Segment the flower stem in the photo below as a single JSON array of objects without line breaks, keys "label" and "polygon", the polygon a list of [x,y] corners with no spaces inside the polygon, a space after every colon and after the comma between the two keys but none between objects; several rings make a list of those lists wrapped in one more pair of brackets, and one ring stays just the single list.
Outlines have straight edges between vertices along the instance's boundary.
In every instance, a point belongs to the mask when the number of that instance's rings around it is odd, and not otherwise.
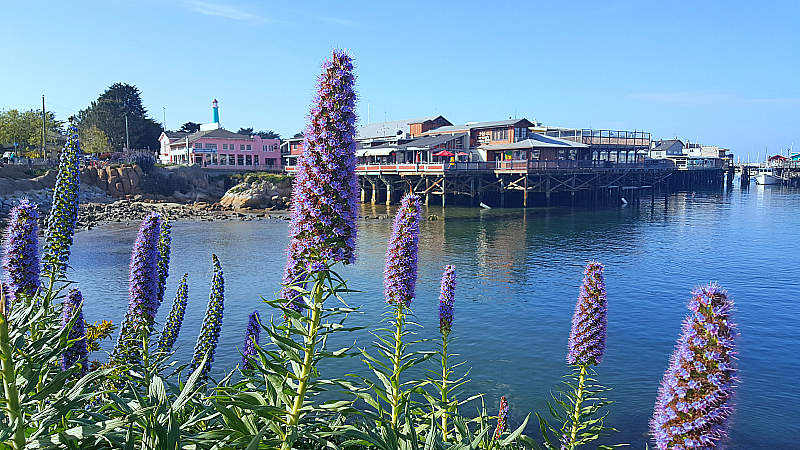
[{"label": "flower stem", "polygon": [[394,335],[395,345],[395,351],[392,358],[393,367],[393,371],[391,379],[392,388],[392,392],[389,397],[392,403],[392,427],[396,430],[400,412],[401,404],[401,399],[399,375],[400,368],[402,361],[402,340],[405,317],[405,306],[400,302],[395,310],[395,331]]},{"label": "flower stem", "polygon": [[[317,278],[312,291],[313,302],[309,306],[311,323],[305,341],[304,356],[298,381],[297,393],[289,418],[288,416],[287,427],[292,427],[298,424],[301,411],[304,402],[310,376],[314,362],[315,346],[319,331],[322,313],[323,293],[326,279],[328,278],[328,272],[324,271],[317,274]],[[287,439],[290,433],[287,431],[281,448],[284,450],[290,449],[292,445]]]},{"label": "flower stem", "polygon": [[587,373],[587,364],[579,364],[580,370],[578,388],[576,395],[574,410],[573,410],[571,418],[571,427],[568,445],[567,446],[568,449],[575,449],[575,443],[580,424],[581,407],[584,397],[584,386]]},{"label": "flower stem", "polygon": [[13,437],[11,441],[12,448],[17,449],[22,449],[25,445],[25,428],[22,420],[19,399],[19,393],[16,384],[16,375],[14,365],[13,356],[10,344],[8,324],[6,316],[5,305],[6,300],[4,294],[2,297],[2,305],[0,313],[0,351],[2,354],[2,379],[6,403],[5,409],[8,417],[8,422],[14,429]]},{"label": "flower stem", "polygon": [[449,391],[448,380],[449,374],[447,362],[448,356],[448,332],[442,335],[443,342],[442,351],[442,385],[441,387],[442,401],[445,406],[445,410],[441,420],[442,426],[443,441],[448,441],[448,422],[447,413],[450,412],[448,397]]}]

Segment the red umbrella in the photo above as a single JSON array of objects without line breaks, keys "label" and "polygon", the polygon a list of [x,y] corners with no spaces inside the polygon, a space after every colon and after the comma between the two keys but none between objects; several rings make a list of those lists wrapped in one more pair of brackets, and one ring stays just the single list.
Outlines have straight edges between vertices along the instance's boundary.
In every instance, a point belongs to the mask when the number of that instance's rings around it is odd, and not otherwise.
[{"label": "red umbrella", "polygon": [[439,156],[450,157],[455,155],[453,153],[446,150],[443,150],[439,152],[433,154],[433,156]]},{"label": "red umbrella", "polygon": [[456,156],[465,156],[469,155],[469,153],[463,152],[457,152]]}]

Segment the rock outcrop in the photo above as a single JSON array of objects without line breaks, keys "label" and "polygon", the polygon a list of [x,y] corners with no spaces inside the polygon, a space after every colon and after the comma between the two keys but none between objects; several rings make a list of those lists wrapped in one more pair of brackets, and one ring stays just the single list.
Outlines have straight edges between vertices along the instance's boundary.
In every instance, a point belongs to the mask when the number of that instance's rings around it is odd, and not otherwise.
[{"label": "rock outcrop", "polygon": [[221,207],[237,209],[278,207],[278,208],[287,207],[290,201],[291,193],[291,179],[286,179],[281,181],[275,182],[267,180],[261,180],[249,182],[247,181],[240,183],[226,192],[220,201]]},{"label": "rock outcrop", "polygon": [[114,198],[120,198],[130,195],[142,194],[141,184],[144,173],[138,165],[131,165],[127,164],[118,167],[114,166],[102,168],[94,167],[85,167],[81,169],[80,174],[82,186],[96,186],[105,191]]}]

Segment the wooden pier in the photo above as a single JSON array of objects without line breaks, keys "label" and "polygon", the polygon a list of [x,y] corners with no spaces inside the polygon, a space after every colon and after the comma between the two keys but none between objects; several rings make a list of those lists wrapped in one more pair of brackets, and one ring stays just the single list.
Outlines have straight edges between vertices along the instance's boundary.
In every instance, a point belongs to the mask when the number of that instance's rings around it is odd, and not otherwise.
[{"label": "wooden pier", "polygon": [[390,205],[398,202],[404,193],[412,192],[420,196],[426,205],[442,205],[476,206],[481,203],[494,207],[514,207],[572,205],[620,204],[624,198],[626,202],[637,202],[648,196],[652,202],[655,195],[674,191],[723,186],[724,173],[723,169],[678,170],[668,161],[653,161],[646,163],[615,163],[601,161],[550,160],[526,161],[460,162],[446,164],[418,164],[360,165],[357,169],[361,185],[361,202]]}]

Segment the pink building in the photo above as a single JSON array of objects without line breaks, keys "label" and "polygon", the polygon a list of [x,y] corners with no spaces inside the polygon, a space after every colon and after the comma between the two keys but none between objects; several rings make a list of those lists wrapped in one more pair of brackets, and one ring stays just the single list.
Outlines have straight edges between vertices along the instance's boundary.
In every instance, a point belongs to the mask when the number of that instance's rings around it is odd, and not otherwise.
[{"label": "pink building", "polygon": [[249,136],[231,132],[219,127],[219,120],[217,103],[216,98],[213,103],[214,107],[214,123],[201,125],[201,130],[194,133],[174,132],[163,132],[159,139],[161,143],[160,158],[161,163],[186,164],[198,164],[202,167],[216,169],[257,170],[281,170],[280,139],[263,139],[257,135]]}]

